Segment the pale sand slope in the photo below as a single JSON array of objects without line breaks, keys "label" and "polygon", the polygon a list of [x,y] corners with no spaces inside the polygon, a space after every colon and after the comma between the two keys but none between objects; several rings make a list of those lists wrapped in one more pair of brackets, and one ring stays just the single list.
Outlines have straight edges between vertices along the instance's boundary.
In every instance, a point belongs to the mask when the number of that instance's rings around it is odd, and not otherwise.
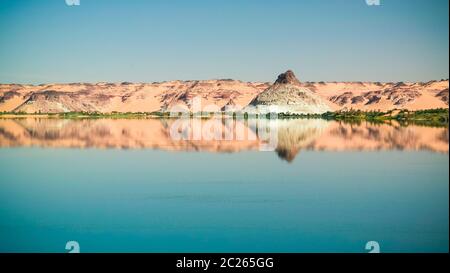
[{"label": "pale sand slope", "polygon": [[[0,84],[0,111],[9,111],[33,113],[55,113],[76,111],[99,112],[144,112],[167,111],[177,104],[194,111],[205,110],[212,111],[216,109],[222,110],[228,105],[238,110],[246,106],[259,94],[272,85],[270,83],[254,82],[245,82],[233,80],[206,80],[204,81],[173,81],[158,83],[105,83],[89,84],[85,83],[65,84],[30,85]],[[448,108],[449,80],[442,80],[425,83],[382,83],[360,82],[315,83],[307,82],[300,84],[321,97],[332,110],[347,109],[375,110],[408,109],[412,110],[442,108]],[[199,98],[201,104],[200,109],[195,109],[192,102],[195,97]]]}]

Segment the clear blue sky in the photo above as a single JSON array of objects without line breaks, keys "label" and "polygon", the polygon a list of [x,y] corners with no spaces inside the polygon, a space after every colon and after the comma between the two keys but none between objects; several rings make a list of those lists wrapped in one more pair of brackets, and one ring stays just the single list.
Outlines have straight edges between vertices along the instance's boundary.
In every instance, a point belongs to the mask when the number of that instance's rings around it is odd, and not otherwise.
[{"label": "clear blue sky", "polygon": [[273,81],[277,74],[287,69],[293,69],[301,81],[425,81],[449,77],[449,0],[381,0],[381,6],[367,6],[365,0],[286,0],[282,1],[268,0],[211,0],[207,1],[193,0],[81,0],[81,6],[67,6],[64,0],[0,0],[0,83],[95,82],[101,81],[118,82],[122,81],[147,82],[177,79],[200,79],[231,78],[249,81]]}]

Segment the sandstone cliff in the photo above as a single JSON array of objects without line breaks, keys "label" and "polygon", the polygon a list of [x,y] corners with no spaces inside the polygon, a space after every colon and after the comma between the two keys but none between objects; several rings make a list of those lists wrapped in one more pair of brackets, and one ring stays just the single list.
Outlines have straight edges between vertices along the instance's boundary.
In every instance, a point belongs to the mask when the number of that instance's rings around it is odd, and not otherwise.
[{"label": "sandstone cliff", "polygon": [[227,109],[240,110],[252,103],[261,105],[278,104],[286,106],[287,111],[297,108],[302,111],[351,109],[372,110],[408,109],[412,110],[438,108],[447,108],[449,99],[449,84],[448,80],[412,83],[344,82],[299,82],[290,71],[281,75],[274,84],[259,82],[247,82],[231,80],[177,81],[146,83],[84,83],[29,85],[13,84],[0,84],[0,112],[54,113],[79,111],[94,112],[143,112],[166,111],[177,105],[193,110],[192,100],[197,97],[202,110],[206,107],[222,111]]}]

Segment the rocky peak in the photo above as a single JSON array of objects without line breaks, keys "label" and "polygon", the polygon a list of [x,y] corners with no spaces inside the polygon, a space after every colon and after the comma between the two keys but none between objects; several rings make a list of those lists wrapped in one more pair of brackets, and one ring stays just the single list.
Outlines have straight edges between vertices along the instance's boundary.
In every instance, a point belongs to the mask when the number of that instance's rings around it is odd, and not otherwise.
[{"label": "rocky peak", "polygon": [[[258,112],[263,113],[269,112],[286,113],[311,114],[320,114],[331,110],[324,100],[316,94],[307,88],[303,87],[292,71],[289,70],[284,73],[280,74],[274,84],[262,92],[250,102],[250,106],[257,106]],[[271,106],[276,106],[276,110],[272,109]],[[252,111],[252,108],[247,110]]]},{"label": "rocky peak", "polygon": [[275,84],[285,84],[300,85],[300,81],[297,79],[293,71],[291,70],[289,70],[284,73],[280,74],[275,82]]}]

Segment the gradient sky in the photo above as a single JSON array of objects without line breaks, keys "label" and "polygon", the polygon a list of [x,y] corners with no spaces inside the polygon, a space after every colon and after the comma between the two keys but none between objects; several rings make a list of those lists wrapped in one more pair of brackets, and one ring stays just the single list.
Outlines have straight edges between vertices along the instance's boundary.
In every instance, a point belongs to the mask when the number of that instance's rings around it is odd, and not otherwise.
[{"label": "gradient sky", "polygon": [[368,6],[364,0],[286,0],[282,1],[268,0],[211,0],[207,1],[193,0],[81,0],[81,6],[67,6],[64,0],[0,0],[0,83],[97,82],[101,81],[116,82],[124,81],[145,82],[172,80],[231,78],[249,81],[273,81],[279,73],[292,68],[301,81],[425,81],[449,77],[449,0],[381,0],[381,6]]}]

